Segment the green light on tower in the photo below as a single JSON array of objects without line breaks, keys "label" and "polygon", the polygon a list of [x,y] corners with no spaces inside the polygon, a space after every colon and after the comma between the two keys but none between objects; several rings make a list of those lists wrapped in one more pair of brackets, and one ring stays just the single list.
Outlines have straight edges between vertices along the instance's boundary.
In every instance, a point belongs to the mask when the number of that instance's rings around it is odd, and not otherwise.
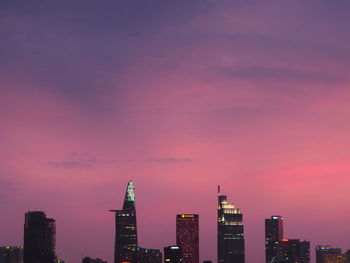
[{"label": "green light on tower", "polygon": [[135,188],[134,181],[130,180],[132,181],[129,181],[127,189],[127,194],[126,199],[129,201],[134,201],[135,199]]}]

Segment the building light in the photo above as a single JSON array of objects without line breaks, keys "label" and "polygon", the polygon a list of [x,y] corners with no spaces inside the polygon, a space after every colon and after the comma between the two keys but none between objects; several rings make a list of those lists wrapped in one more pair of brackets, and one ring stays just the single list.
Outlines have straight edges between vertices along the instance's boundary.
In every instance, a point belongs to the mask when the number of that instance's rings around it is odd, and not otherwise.
[{"label": "building light", "polygon": [[195,216],[193,215],[188,215],[182,214],[182,218],[192,218]]}]

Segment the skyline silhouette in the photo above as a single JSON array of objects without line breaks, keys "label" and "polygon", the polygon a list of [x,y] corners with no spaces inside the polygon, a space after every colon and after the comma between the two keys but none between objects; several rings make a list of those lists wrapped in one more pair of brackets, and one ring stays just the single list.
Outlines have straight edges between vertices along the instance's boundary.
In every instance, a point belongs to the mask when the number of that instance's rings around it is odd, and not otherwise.
[{"label": "skyline silhouette", "polygon": [[[137,227],[135,182],[131,179],[127,184],[121,210],[108,210],[115,213],[114,263],[157,263],[171,261],[181,255],[181,261],[176,261],[172,263],[189,262],[199,263],[199,236],[201,231],[199,227],[199,214],[176,214],[176,246],[167,244],[159,248],[142,248],[138,242],[139,237]],[[347,263],[350,259],[350,248],[343,255],[340,248],[333,248],[328,245],[317,245],[314,250],[310,246],[310,241],[295,239],[285,238],[283,234],[284,225],[282,216],[273,216],[265,219],[265,238],[264,242],[266,263],[298,262],[303,263],[310,263],[311,255],[317,256],[317,263],[324,263],[324,257],[330,254],[329,259],[338,260],[340,256]],[[59,258],[56,252],[56,222],[54,218],[48,218],[44,211],[27,211],[25,215],[24,232],[24,239],[22,244],[16,246],[0,245],[0,259],[7,260],[1,257],[18,258],[23,258],[24,263],[33,262],[38,259],[41,263],[58,262],[68,262]],[[227,196],[221,194],[219,184],[217,194],[218,200],[217,223],[217,254],[215,260],[203,260],[203,262],[245,263],[246,250],[244,245],[245,241],[243,228],[244,223],[241,211],[234,204],[227,202]],[[180,249],[178,254],[173,258],[168,252],[174,249]],[[83,262],[94,259],[83,255]],[[98,256],[96,261],[102,261]],[[265,263],[265,258],[259,260]],[[157,235],[156,228],[153,234]],[[165,253],[161,252],[163,247]]]}]

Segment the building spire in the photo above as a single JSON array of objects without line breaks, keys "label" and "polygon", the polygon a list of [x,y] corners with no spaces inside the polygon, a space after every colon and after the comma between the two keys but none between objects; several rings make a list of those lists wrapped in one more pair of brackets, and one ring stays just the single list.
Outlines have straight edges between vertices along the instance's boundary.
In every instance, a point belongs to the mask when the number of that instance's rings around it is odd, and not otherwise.
[{"label": "building spire", "polygon": [[218,196],[220,196],[220,185],[218,185]]},{"label": "building spire", "polygon": [[135,184],[133,180],[130,180],[127,185],[123,206],[123,209],[135,209]]},{"label": "building spire", "polygon": [[125,197],[125,199],[123,200],[130,201],[135,201],[135,184],[133,180],[130,180],[128,183],[126,190]]}]

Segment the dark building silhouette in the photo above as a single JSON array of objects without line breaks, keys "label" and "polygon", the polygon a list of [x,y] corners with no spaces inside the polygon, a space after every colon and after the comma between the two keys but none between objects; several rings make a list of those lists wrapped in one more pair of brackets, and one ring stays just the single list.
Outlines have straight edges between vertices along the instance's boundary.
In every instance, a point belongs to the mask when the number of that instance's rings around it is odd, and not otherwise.
[{"label": "dark building silhouette", "polygon": [[138,247],[133,253],[131,262],[134,263],[162,263],[162,254],[160,250],[156,249],[150,249],[142,248]]},{"label": "dark building silhouette", "polygon": [[266,263],[272,263],[279,262],[281,261],[282,251],[282,244],[281,244],[283,237],[283,217],[279,216],[272,216],[271,218],[267,219],[265,219],[265,253]]},{"label": "dark building silhouette", "polygon": [[100,259],[99,258],[95,259],[88,257],[84,257],[82,261],[82,263],[107,263],[107,262]]},{"label": "dark building silhouette", "polygon": [[115,223],[116,229],[115,242],[114,259],[114,263],[131,262],[132,258],[133,252],[135,252],[138,245],[136,217],[135,196],[134,181],[128,181],[122,210],[110,210],[115,212]]},{"label": "dark building silhouette", "polygon": [[0,263],[23,263],[23,247],[15,246],[3,246],[5,247],[0,247]]},{"label": "dark building silhouette", "polygon": [[[308,241],[301,241],[298,239],[282,239],[282,261],[280,262],[287,263],[310,263],[310,242]],[[280,261],[275,261],[278,262]]]},{"label": "dark building silhouette", "polygon": [[169,247],[164,247],[164,263],[182,263],[183,261],[181,248],[178,246],[167,246]]},{"label": "dark building silhouette", "polygon": [[56,260],[55,247],[55,239],[56,231],[55,220],[51,218],[47,218],[44,212],[38,211],[30,211],[25,214],[24,235],[24,263],[51,263]]},{"label": "dark building silhouette", "polygon": [[204,260],[203,263],[212,263],[212,261],[208,260]]},{"label": "dark building silhouette", "polygon": [[218,203],[217,240],[217,249],[218,263],[245,263],[245,246],[244,235],[243,216],[239,208],[236,208],[235,205],[228,203],[227,196],[220,194],[220,185],[218,188]]},{"label": "dark building silhouette", "polygon": [[199,263],[199,216],[196,214],[178,214],[176,220],[176,238],[177,246],[181,248],[183,261],[185,263]]},{"label": "dark building silhouette", "polygon": [[342,254],[342,250],[339,248],[333,248],[328,245],[326,246],[322,246],[320,245],[316,247],[316,263],[350,263],[350,253],[348,250],[346,253]]}]

